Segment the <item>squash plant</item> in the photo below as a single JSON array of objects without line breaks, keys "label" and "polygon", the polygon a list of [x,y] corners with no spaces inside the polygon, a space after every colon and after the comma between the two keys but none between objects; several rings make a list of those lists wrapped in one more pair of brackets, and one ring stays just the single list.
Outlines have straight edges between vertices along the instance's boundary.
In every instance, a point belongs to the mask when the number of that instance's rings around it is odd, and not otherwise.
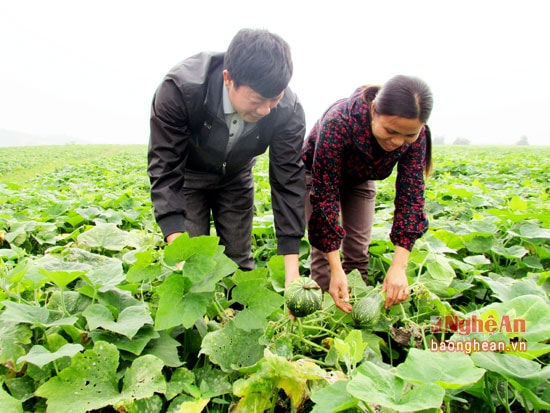
[{"label": "squash plant", "polygon": [[[154,222],[143,165],[146,147],[68,147],[43,148],[19,159],[14,151],[1,152],[15,161],[3,164],[0,196],[0,412],[100,412],[303,412],[436,411],[455,412],[546,411],[550,410],[549,328],[550,215],[548,211],[548,165],[539,161],[548,148],[435,148],[436,172],[427,184],[427,208],[432,226],[412,251],[407,272],[412,294],[406,302],[378,312],[368,325],[356,324],[352,315],[339,311],[328,294],[323,295],[320,309],[292,320],[285,305],[283,258],[276,255],[268,189],[266,157],[258,160],[256,176],[258,194],[253,239],[257,269],[242,273],[224,254],[215,236],[190,238],[185,235],[166,247]],[[357,310],[362,299],[377,294],[394,249],[387,238],[393,207],[393,178],[380,182],[367,287],[357,272],[350,273],[351,302]],[[478,341],[505,345],[496,351],[449,351],[449,346]],[[300,253],[301,283],[309,283],[308,241],[303,239]],[[503,327],[497,331],[467,328],[467,320],[496,321]],[[505,320],[515,320],[526,328],[515,328]],[[62,151],[64,163],[56,161]]]}]

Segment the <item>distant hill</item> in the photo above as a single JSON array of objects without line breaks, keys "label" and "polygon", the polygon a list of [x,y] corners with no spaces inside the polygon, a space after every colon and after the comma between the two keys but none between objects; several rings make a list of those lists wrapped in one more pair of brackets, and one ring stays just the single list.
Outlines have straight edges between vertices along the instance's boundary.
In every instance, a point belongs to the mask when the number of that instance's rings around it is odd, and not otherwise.
[{"label": "distant hill", "polygon": [[37,135],[2,129],[0,129],[0,147],[13,146],[31,146],[54,145],[81,144],[88,144],[91,143],[78,138],[61,135]]}]

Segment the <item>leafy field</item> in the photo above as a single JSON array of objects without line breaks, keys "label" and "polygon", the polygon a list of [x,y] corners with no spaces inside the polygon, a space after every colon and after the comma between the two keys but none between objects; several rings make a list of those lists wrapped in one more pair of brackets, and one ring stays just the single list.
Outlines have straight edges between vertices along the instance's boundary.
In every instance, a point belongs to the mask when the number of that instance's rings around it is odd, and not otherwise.
[{"label": "leafy field", "polygon": [[[181,238],[166,247],[153,217],[146,173],[146,146],[73,146],[0,149],[0,410],[4,412],[309,412],[497,412],[548,411],[550,407],[550,202],[550,147],[509,147],[435,146],[435,172],[427,184],[427,207],[431,225],[428,233],[415,245],[408,270],[412,291],[410,300],[381,313],[375,324],[364,328],[334,306],[328,293],[324,295],[322,309],[301,319],[289,320],[283,297],[284,276],[282,259],[275,254],[266,157],[260,157],[256,170],[256,212],[253,241],[256,270],[242,273],[224,254],[215,237]],[[353,302],[379,292],[379,285],[390,262],[393,247],[388,238],[393,210],[393,177],[379,184],[368,287],[354,271],[349,275]],[[301,267],[304,277],[309,274],[309,245],[302,240]],[[182,271],[174,265],[185,260]]]}]

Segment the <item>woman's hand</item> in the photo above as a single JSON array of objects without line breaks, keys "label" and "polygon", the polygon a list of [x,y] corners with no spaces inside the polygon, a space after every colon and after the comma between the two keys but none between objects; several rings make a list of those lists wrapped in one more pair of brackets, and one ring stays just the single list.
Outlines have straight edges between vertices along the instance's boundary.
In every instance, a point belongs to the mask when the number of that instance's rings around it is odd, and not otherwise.
[{"label": "woman's hand", "polygon": [[406,274],[408,259],[410,252],[404,248],[397,246],[395,252],[392,262],[384,279],[382,292],[386,292],[385,308],[387,309],[394,305],[406,300],[410,295],[408,280]]},{"label": "woman's hand", "polygon": [[409,287],[407,277],[404,271],[394,267],[390,267],[384,279],[382,292],[386,292],[385,308],[387,309],[394,305],[406,300],[409,296]]},{"label": "woman's hand", "polygon": [[330,278],[329,293],[332,297],[335,303],[335,305],[343,311],[347,313],[351,312],[352,307],[349,301],[348,281],[347,276],[342,267],[339,250],[335,250],[327,253],[326,254],[330,269]]},{"label": "woman's hand", "polygon": [[345,273],[341,268],[335,271],[331,271],[331,276],[329,289],[329,293],[332,297],[335,303],[335,305],[343,311],[347,313],[351,312],[352,308],[351,304],[349,302],[349,296],[347,275]]}]

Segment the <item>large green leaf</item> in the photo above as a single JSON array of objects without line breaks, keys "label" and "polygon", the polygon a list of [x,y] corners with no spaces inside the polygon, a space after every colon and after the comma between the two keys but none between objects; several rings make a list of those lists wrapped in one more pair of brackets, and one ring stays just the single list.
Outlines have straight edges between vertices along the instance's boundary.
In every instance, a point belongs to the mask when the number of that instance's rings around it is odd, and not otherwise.
[{"label": "large green leaf", "polygon": [[117,349],[126,351],[135,355],[141,355],[148,344],[153,340],[161,336],[156,330],[154,330],[153,326],[145,325],[131,339],[125,336],[113,332],[99,329],[89,332],[89,335],[95,343],[102,341],[108,342],[115,345]]},{"label": "large green leaf", "polygon": [[258,341],[263,334],[263,330],[257,330],[247,331],[237,328],[232,319],[221,329],[216,331],[210,332],[203,338],[201,350],[201,354],[205,354],[209,356],[211,361],[221,367],[223,371],[230,372],[240,368],[253,365],[263,357],[264,346],[260,345]]},{"label": "large green leaf", "polygon": [[405,361],[397,366],[396,371],[396,375],[404,380],[412,383],[423,384],[434,383],[446,389],[456,390],[476,383],[485,373],[484,369],[476,367],[468,355],[462,353],[440,352],[433,352],[429,350],[422,350],[411,348]]},{"label": "large green leaf", "polygon": [[138,332],[140,328],[147,324],[153,324],[153,320],[151,317],[148,307],[144,305],[133,306],[124,308],[119,314],[115,322],[113,312],[103,304],[92,304],[81,314],[86,318],[90,330],[101,328],[124,335],[130,339]]},{"label": "large green leaf", "polygon": [[311,413],[332,413],[348,411],[348,409],[353,409],[358,405],[359,400],[348,393],[347,388],[348,380],[337,380],[337,381],[320,389],[313,392],[311,398],[315,403],[315,405],[311,411]]},{"label": "large green leaf", "polygon": [[[492,316],[495,320],[498,332],[505,334],[508,338],[517,338],[525,340],[528,342],[543,342],[550,339],[550,301],[537,295],[523,295],[511,299],[502,303],[494,303],[475,311],[465,315],[466,319],[473,320],[475,316],[482,319],[487,315]],[[525,325],[525,331],[519,331]]]},{"label": "large green leaf", "polygon": [[347,385],[347,391],[355,397],[365,402],[375,404],[401,412],[410,412],[419,410],[437,408],[441,406],[445,392],[443,388],[437,385],[431,383],[427,384],[411,385],[390,371],[382,368],[369,361],[365,361],[356,369],[354,375]]},{"label": "large green leaf", "polygon": [[167,264],[173,266],[188,259],[195,254],[210,256],[213,256],[218,248],[219,238],[211,236],[201,236],[190,238],[188,233],[183,233],[168,245],[164,248],[164,259]]},{"label": "large green leaf", "polygon": [[19,400],[13,397],[6,392],[0,387],[0,411],[8,413],[24,413],[22,402]]},{"label": "large green leaf", "polygon": [[494,296],[503,302],[505,302],[524,295],[536,295],[550,302],[547,292],[540,286],[537,283],[533,275],[520,279],[516,279],[509,277],[494,276],[476,276],[475,278],[488,286],[492,291]]},{"label": "large green leaf", "polygon": [[535,394],[535,389],[540,385],[547,389],[550,387],[549,383],[550,379],[550,366],[541,367],[539,363],[509,354],[505,354],[489,352],[479,352],[472,355],[472,359],[476,365],[494,373],[500,376],[505,380],[510,383],[522,394],[524,398],[528,399],[536,409],[547,411],[550,407],[550,394],[547,390],[544,395],[545,401]]},{"label": "large green leaf", "polygon": [[72,325],[77,321],[77,317],[58,318],[59,314],[49,310],[47,308],[35,306],[8,301],[3,301],[2,304],[6,307],[0,316],[0,319],[10,322],[17,323],[25,323],[34,325],[42,328],[66,325]]},{"label": "large green leaf", "polygon": [[550,379],[550,366],[542,367],[539,363],[516,356],[507,354],[488,352],[478,352],[471,355],[472,361],[478,366],[482,368],[499,374],[508,380],[515,382],[526,388],[534,388],[541,383]]},{"label": "large green leaf", "polygon": [[70,283],[76,279],[86,274],[91,268],[91,266],[87,264],[67,262],[59,260],[49,261],[39,268],[39,272],[59,287],[64,288]]},{"label": "large green leaf", "polygon": [[182,325],[186,328],[191,328],[197,320],[205,314],[208,306],[211,302],[215,292],[195,293],[185,293],[187,288],[188,282],[180,273],[172,273],[167,278],[157,289],[157,293],[159,297],[159,303],[156,314],[155,321],[155,329],[162,330]]},{"label": "large green leaf", "polygon": [[180,359],[178,352],[178,349],[182,344],[173,338],[165,331],[161,331],[158,337],[152,340],[147,347],[145,353],[153,355],[162,360],[165,366],[174,367],[180,367],[183,363]]},{"label": "large green leaf", "polygon": [[77,239],[80,244],[86,245],[92,248],[101,248],[112,251],[120,251],[129,246],[134,244],[132,239],[129,233],[118,228],[116,224],[112,223],[100,223],[94,227],[87,231],[79,235]]},{"label": "large green leaf", "polygon": [[119,391],[117,372],[119,361],[119,353],[114,345],[103,342],[97,342],[93,349],[78,354],[73,357],[70,367],[63,370],[57,376],[50,379],[36,390],[36,395],[47,399],[48,411],[71,413],[83,413],[108,406],[123,404],[125,400],[132,400],[150,397],[155,393],[165,393],[166,386],[162,371],[163,363],[155,357],[149,355],[140,357],[133,362],[131,367],[126,370],[122,392]]},{"label": "large green leaf", "polygon": [[41,345],[34,345],[26,355],[19,358],[17,363],[26,362],[34,364],[41,368],[47,364],[63,357],[72,357],[84,349],[82,345],[67,343],[53,353]]},{"label": "large green leaf", "polygon": [[264,267],[253,271],[245,272],[239,272],[233,278],[235,281],[236,285],[232,291],[232,298],[246,307],[235,316],[235,326],[246,331],[250,331],[255,329],[264,328],[267,323],[267,319],[273,312],[282,307],[284,300],[282,295],[267,288],[267,271]]},{"label": "large green leaf", "polygon": [[4,320],[0,320],[0,364],[7,367],[10,366],[14,371],[16,368],[17,360],[26,354],[26,345],[30,344],[33,333],[30,326],[26,324],[18,324],[5,322]]}]

